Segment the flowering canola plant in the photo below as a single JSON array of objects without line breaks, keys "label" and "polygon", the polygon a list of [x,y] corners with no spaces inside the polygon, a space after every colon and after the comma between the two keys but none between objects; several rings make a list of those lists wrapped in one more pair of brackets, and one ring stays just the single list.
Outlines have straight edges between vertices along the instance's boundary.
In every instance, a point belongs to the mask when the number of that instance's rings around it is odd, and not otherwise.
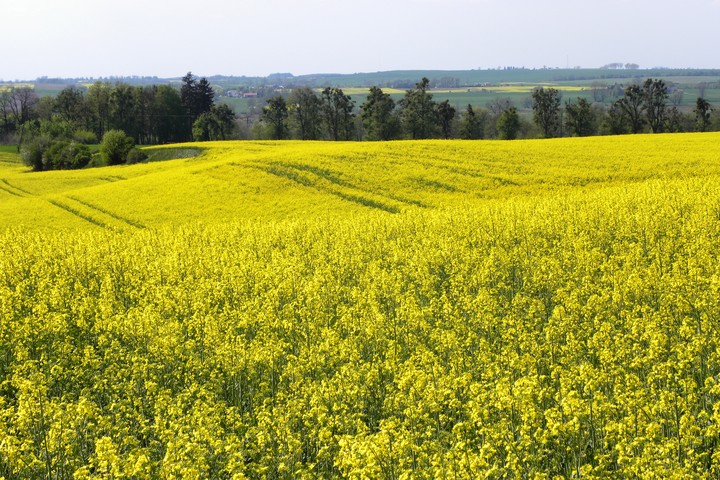
[{"label": "flowering canola plant", "polygon": [[720,260],[720,136],[712,134],[514,142],[398,142],[379,144],[264,142],[210,143],[200,158],[76,172],[27,173],[6,154],[0,158],[0,210],[4,211],[0,256],[0,476],[7,478],[538,478],[717,478],[720,473]]}]

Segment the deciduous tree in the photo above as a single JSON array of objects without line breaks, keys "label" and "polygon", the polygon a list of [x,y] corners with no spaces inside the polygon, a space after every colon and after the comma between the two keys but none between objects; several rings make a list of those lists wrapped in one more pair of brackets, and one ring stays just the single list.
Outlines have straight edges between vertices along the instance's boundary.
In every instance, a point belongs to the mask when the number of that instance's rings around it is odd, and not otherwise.
[{"label": "deciduous tree", "polygon": [[361,107],[361,115],[366,134],[367,140],[390,140],[396,138],[399,129],[398,120],[394,112],[395,108],[395,103],[390,96],[377,87],[371,87],[368,97]]},{"label": "deciduous tree", "polygon": [[558,136],[560,132],[561,121],[560,114],[560,104],[561,96],[559,90],[552,88],[539,88],[534,91],[532,95],[532,103],[533,117],[535,122],[541,129],[545,138],[549,138]]},{"label": "deciduous tree", "polygon": [[417,83],[413,89],[407,90],[405,96],[399,103],[401,109],[400,116],[403,128],[409,137],[413,139],[423,139],[432,137],[435,133],[437,122],[437,114],[436,105],[428,91],[429,80],[424,77],[421,81]]},{"label": "deciduous tree", "polygon": [[288,100],[290,117],[295,128],[297,138],[304,140],[317,140],[320,136],[321,118],[320,114],[321,106],[320,100],[313,90],[307,87],[302,87],[297,89],[293,90]]},{"label": "deciduous tree", "polygon": [[517,138],[520,128],[520,119],[516,107],[510,107],[502,112],[498,118],[497,123],[497,128],[500,139],[507,140],[513,140]]},{"label": "deciduous tree", "polygon": [[189,71],[182,79],[182,83],[180,91],[182,103],[188,116],[187,124],[189,130],[196,119],[202,114],[210,111],[214,103],[215,94],[211,86],[205,77],[198,79]]},{"label": "deciduous tree", "polygon": [[100,156],[107,165],[115,165],[125,163],[129,151],[133,148],[134,144],[133,139],[125,134],[125,132],[118,130],[109,130],[104,135],[100,145]]},{"label": "deciduous tree", "polygon": [[635,84],[625,87],[624,96],[616,102],[617,107],[622,110],[625,119],[631,133],[636,134],[641,132],[645,124],[645,118],[644,114],[646,108],[645,97],[643,89],[640,85]]},{"label": "deciduous tree", "polygon": [[696,105],[694,110],[695,118],[695,125],[697,130],[701,132],[707,131],[710,126],[711,122],[711,114],[713,109],[710,103],[705,99],[699,96],[696,101]]},{"label": "deciduous tree", "polygon": [[321,108],[323,120],[328,130],[330,137],[334,140],[351,140],[354,127],[354,116],[353,111],[355,102],[339,88],[331,88],[329,87],[324,89],[321,95]]},{"label": "deciduous tree", "polygon": [[595,117],[590,103],[584,98],[579,98],[575,101],[567,102],[565,108],[565,124],[570,134],[577,136],[588,136],[595,133]]},{"label": "deciduous tree", "polygon": [[484,138],[484,129],[487,116],[487,111],[476,112],[469,103],[462,117],[461,134],[461,138],[471,140]]},{"label": "deciduous tree", "polygon": [[261,117],[263,122],[267,123],[270,127],[270,135],[272,139],[281,140],[288,138],[288,126],[287,128],[288,110],[286,101],[283,96],[278,95],[267,100],[267,104],[263,109],[262,115]]},{"label": "deciduous tree", "polygon": [[437,116],[442,132],[444,138],[449,139],[452,134],[452,128],[456,113],[456,109],[450,105],[449,100],[445,100],[437,105]]},{"label": "deciduous tree", "polygon": [[213,105],[211,112],[206,112],[200,115],[193,124],[193,140],[198,141],[225,140],[231,134],[235,126],[235,114],[227,104]]},{"label": "deciduous tree", "polygon": [[664,131],[665,123],[667,119],[667,110],[668,88],[664,81],[660,80],[647,79],[644,84],[642,89],[644,100],[645,110],[649,126],[653,133],[659,133]]}]

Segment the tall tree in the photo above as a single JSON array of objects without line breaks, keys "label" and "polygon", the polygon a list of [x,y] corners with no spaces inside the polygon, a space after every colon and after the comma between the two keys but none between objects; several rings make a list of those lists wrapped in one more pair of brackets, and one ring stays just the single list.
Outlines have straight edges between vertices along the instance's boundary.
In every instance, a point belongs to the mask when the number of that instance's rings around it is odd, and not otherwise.
[{"label": "tall tree", "polygon": [[5,122],[9,116],[12,126],[12,131],[18,132],[17,148],[19,152],[25,137],[27,123],[34,115],[34,110],[39,101],[39,98],[32,88],[27,87],[11,88],[9,93],[3,101],[5,113],[3,115],[6,117]]},{"label": "tall tree", "polygon": [[303,87],[293,90],[288,100],[289,106],[290,117],[295,127],[297,134],[297,138],[304,140],[316,140],[320,137],[321,117],[320,113],[321,107],[320,100],[313,90],[307,87]]},{"label": "tall tree", "polygon": [[501,113],[497,120],[497,129],[500,138],[506,140],[513,140],[517,138],[520,130],[520,119],[516,108],[514,106],[507,109]]},{"label": "tall tree", "polygon": [[126,133],[131,133],[134,129],[132,124],[134,121],[134,88],[128,84],[122,83],[117,83],[110,93],[110,127],[116,130],[120,130]]},{"label": "tall tree", "polygon": [[353,111],[355,102],[339,88],[331,88],[329,87],[324,89],[321,95],[322,111],[322,116],[332,140],[351,140],[354,128],[354,116]]},{"label": "tall tree", "polygon": [[182,103],[185,108],[188,118],[187,117],[188,134],[190,133],[192,124],[202,114],[210,111],[214,103],[215,94],[211,86],[205,77],[198,79],[189,71],[182,79],[182,83],[180,91]]},{"label": "tall tree", "polygon": [[461,132],[461,138],[471,140],[484,138],[484,126],[487,116],[487,111],[476,112],[469,103],[462,117]]},{"label": "tall tree", "polygon": [[417,83],[413,89],[407,90],[405,96],[399,103],[401,109],[400,114],[402,125],[407,134],[413,139],[422,139],[432,137],[435,131],[437,123],[437,117],[436,104],[432,99],[432,95],[427,92],[429,84],[429,80],[423,76],[421,81]]},{"label": "tall tree", "polygon": [[263,109],[261,119],[270,126],[271,132],[270,134],[272,139],[281,140],[288,138],[288,129],[287,125],[288,113],[287,103],[283,97],[278,95],[267,100],[267,104]]},{"label": "tall tree", "polygon": [[697,130],[701,132],[707,131],[711,123],[711,117],[712,107],[710,103],[705,99],[699,96],[696,101],[696,106],[694,110],[695,118],[695,125]]},{"label": "tall tree", "polygon": [[62,90],[55,98],[54,104],[56,113],[63,119],[74,124],[80,124],[86,117],[86,106],[84,94],[82,90],[74,86],[68,86]]},{"label": "tall tree", "polygon": [[456,113],[456,109],[450,105],[449,100],[445,100],[437,105],[437,115],[444,139],[450,139],[452,132],[453,122],[455,118]]},{"label": "tall tree", "polygon": [[100,139],[106,130],[109,128],[110,116],[110,98],[112,89],[109,83],[105,82],[97,82],[90,86],[86,95],[88,108],[91,116],[91,128]]},{"label": "tall tree", "polygon": [[13,132],[15,127],[14,123],[11,119],[10,102],[10,92],[6,90],[0,90],[0,134],[7,134]]},{"label": "tall tree", "polygon": [[659,79],[657,80],[647,79],[643,86],[643,92],[644,102],[648,123],[653,133],[659,133],[664,131],[665,123],[667,119],[667,110],[668,88],[664,81]]},{"label": "tall tree", "polygon": [[605,114],[601,124],[601,130],[603,134],[615,135],[619,135],[628,133],[628,127],[629,129],[627,118],[622,108],[619,100],[610,105]]},{"label": "tall tree", "polygon": [[395,102],[390,96],[377,87],[371,87],[369,94],[361,107],[361,115],[366,134],[368,140],[390,140],[396,138],[399,130],[398,120],[394,112],[395,108]]},{"label": "tall tree", "polygon": [[643,88],[636,84],[625,87],[624,96],[615,103],[622,111],[631,133],[636,134],[641,132],[645,124],[645,119],[644,114],[646,106]]},{"label": "tall tree", "polygon": [[135,144],[147,144],[152,143],[151,134],[152,117],[156,114],[154,109],[155,103],[154,99],[156,91],[152,87],[146,86],[136,86],[133,92],[133,98],[134,102],[133,109],[133,113],[134,121],[132,122],[133,128],[129,133],[135,140]]},{"label": "tall tree", "polygon": [[541,129],[545,138],[555,137],[559,135],[561,123],[560,108],[561,95],[559,90],[552,88],[538,88],[532,94],[532,103],[533,117],[535,122]]},{"label": "tall tree", "polygon": [[156,142],[160,144],[174,142],[179,142],[185,140],[184,136],[184,132],[186,121],[186,113],[179,92],[174,88],[168,85],[160,85],[155,88],[154,106],[153,107],[154,116],[152,117],[151,128],[154,133]]},{"label": "tall tree", "polygon": [[565,108],[565,124],[569,132],[573,135],[582,137],[591,135],[595,133],[595,117],[590,102],[583,98],[579,98],[574,102],[567,102]]}]

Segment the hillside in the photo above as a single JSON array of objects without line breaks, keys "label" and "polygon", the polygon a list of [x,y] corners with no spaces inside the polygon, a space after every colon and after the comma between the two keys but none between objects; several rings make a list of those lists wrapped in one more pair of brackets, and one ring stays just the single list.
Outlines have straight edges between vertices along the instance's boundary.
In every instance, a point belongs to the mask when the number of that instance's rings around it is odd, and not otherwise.
[{"label": "hillside", "polygon": [[0,153],[0,439],[0,476],[6,479],[189,478],[248,479],[555,478],[718,478],[720,467],[720,133],[497,142],[436,141],[376,143],[228,142],[167,147],[151,153],[164,159],[202,147],[201,156],[136,165],[67,172],[29,173],[11,152]]},{"label": "hillside", "polygon": [[[509,142],[438,141],[373,143],[287,142],[229,142],[194,144],[203,152],[197,157],[136,165],[69,171],[32,173],[18,163],[17,155],[0,153],[0,228],[22,226],[32,229],[63,230],[104,227],[121,230],[196,223],[224,223],[229,221],[298,219],[340,217],[374,211],[391,214],[415,210],[430,210],[461,205],[476,206],[490,200],[522,195],[538,195],[572,187],[589,187],[641,181],[651,178],[669,178],[718,174],[720,170],[717,148],[718,134],[607,137]],[[179,147],[167,147],[170,158]]]}]

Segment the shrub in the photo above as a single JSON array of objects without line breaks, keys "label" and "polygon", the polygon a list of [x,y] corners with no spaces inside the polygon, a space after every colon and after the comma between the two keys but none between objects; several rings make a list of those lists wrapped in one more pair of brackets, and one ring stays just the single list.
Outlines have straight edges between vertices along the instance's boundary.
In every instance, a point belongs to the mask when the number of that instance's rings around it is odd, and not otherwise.
[{"label": "shrub", "polygon": [[104,162],[108,165],[115,165],[123,163],[126,161],[128,154],[134,145],[133,139],[120,130],[109,130],[104,135],[100,147],[100,154]]},{"label": "shrub", "polygon": [[24,164],[30,167],[35,171],[39,171],[43,170],[43,154],[51,142],[50,137],[43,135],[41,135],[23,144],[21,151],[21,156]]},{"label": "shrub", "polygon": [[63,149],[61,158],[64,166],[59,168],[79,169],[88,165],[89,162],[92,157],[90,150],[86,145],[73,141],[68,144],[65,149]]},{"label": "shrub", "polygon": [[93,132],[86,130],[76,130],[73,135],[73,140],[81,144],[89,145],[98,143],[98,139],[97,135]]},{"label": "shrub", "polygon": [[128,153],[126,159],[126,164],[134,164],[143,162],[147,160],[148,156],[141,150],[137,148],[132,148]]},{"label": "shrub", "polygon": [[85,167],[89,162],[91,158],[91,154],[89,148],[85,145],[80,144],[74,141],[70,142],[59,140],[50,143],[43,153],[42,158],[43,170],[76,169]]}]

